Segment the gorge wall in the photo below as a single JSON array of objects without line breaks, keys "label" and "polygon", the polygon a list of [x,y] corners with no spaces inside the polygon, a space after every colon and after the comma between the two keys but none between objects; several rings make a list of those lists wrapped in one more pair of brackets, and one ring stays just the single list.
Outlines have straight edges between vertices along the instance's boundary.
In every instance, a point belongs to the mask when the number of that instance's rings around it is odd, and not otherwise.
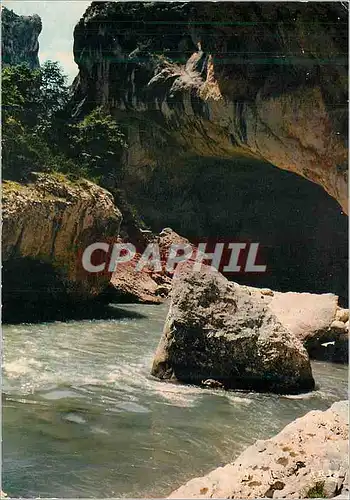
[{"label": "gorge wall", "polygon": [[290,3],[280,4],[187,2],[183,3],[134,3],[93,2],[76,27],[74,35],[74,55],[80,71],[75,83],[76,113],[94,103],[106,105],[127,130],[130,145],[126,162],[143,176],[143,167],[161,162],[173,167],[179,156],[213,157],[217,158],[252,157],[298,174],[320,185],[347,210],[347,57],[347,10],[339,3],[306,4]]},{"label": "gorge wall", "polygon": [[193,241],[220,238],[260,242],[269,271],[266,275],[234,276],[236,281],[283,290],[334,292],[347,301],[347,220],[337,203],[323,192],[319,185],[346,209],[347,191],[347,78],[346,67],[347,11],[339,4],[278,4],[254,3],[214,4],[207,2],[174,3],[133,3],[93,2],[76,27],[74,35],[74,54],[80,72],[74,83],[77,116],[96,104],[105,105],[126,132],[129,146],[125,154],[126,175],[124,181],[128,198],[148,226],[157,231],[168,225]]},{"label": "gorge wall", "polygon": [[39,67],[39,60],[38,56],[39,46],[38,38],[42,29],[41,19],[38,15],[28,16],[21,16],[8,9],[3,7],[1,11],[2,31],[2,64],[5,66],[25,63],[32,69]]},{"label": "gorge wall", "polygon": [[[169,225],[193,242],[220,238],[261,243],[264,263],[268,265],[268,274],[233,277],[236,281],[283,291],[334,292],[345,303],[347,299],[347,221],[341,207],[346,210],[347,186],[347,13],[341,4],[278,4],[189,2],[185,3],[93,2],[76,27],[74,34],[74,55],[80,71],[73,85],[73,116],[78,119],[98,105],[106,107],[126,134],[128,145],[123,158],[125,174],[121,186],[116,182],[105,186],[114,193],[119,188],[128,194],[123,213],[127,233],[140,232],[127,222],[134,206],[146,226],[157,232]],[[36,304],[43,301],[43,291],[48,290],[48,303],[67,295],[79,301],[98,296],[108,281],[107,277],[99,278],[97,284],[78,276],[68,249],[81,236],[79,222],[84,219],[87,206],[96,211],[96,225],[84,234],[84,245],[118,234],[121,216],[110,195],[95,185],[86,189],[69,184],[46,186],[36,183],[5,191],[5,228],[3,233],[5,258],[4,280],[9,291],[5,298],[10,305],[21,303],[22,298],[12,291],[22,290],[24,280],[30,289],[38,289]],[[25,62],[32,68],[38,66],[38,36],[42,28],[39,16],[23,17],[3,8],[3,59],[5,65]],[[68,227],[58,228],[59,220],[69,219]],[[57,254],[55,246],[60,237],[64,243]],[[42,283],[33,282],[33,278],[45,276]],[[40,227],[40,239],[32,238]],[[115,197],[114,202],[118,207],[121,200]],[[105,200],[107,211],[100,210]]]}]

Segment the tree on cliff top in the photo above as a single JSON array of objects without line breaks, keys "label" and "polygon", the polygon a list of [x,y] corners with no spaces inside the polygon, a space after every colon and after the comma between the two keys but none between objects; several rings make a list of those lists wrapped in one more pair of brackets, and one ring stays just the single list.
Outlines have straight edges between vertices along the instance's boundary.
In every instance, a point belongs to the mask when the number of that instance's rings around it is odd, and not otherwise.
[{"label": "tree on cliff top", "polygon": [[70,134],[72,147],[72,156],[75,160],[83,163],[87,173],[94,177],[99,179],[107,175],[113,175],[116,179],[121,175],[120,164],[120,159],[124,148],[127,147],[124,135],[119,128],[112,116],[105,112],[102,107],[96,108],[80,122],[72,126]]},{"label": "tree on cliff top", "polygon": [[48,61],[39,69],[32,70],[26,65],[9,66],[2,69],[2,114],[3,118],[2,131],[3,157],[3,177],[18,180],[23,179],[31,170],[52,170],[57,162],[52,144],[53,132],[57,128],[60,114],[68,101],[68,88],[65,83],[65,78],[58,64]]},{"label": "tree on cliff top", "polygon": [[66,83],[66,78],[57,62],[47,61],[40,69],[32,70],[25,65],[10,66],[3,69],[2,78],[3,138],[3,177],[15,180],[24,180],[30,171],[58,171],[99,181],[103,176],[120,174],[120,157],[125,146],[124,137],[113,118],[101,108],[95,109],[79,123],[72,124],[68,109],[69,97],[69,88]]}]

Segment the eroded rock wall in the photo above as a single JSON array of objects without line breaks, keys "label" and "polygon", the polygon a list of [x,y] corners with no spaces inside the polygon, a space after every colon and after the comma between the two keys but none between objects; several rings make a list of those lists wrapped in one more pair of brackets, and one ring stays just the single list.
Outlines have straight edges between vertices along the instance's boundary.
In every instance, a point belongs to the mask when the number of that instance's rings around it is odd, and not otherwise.
[{"label": "eroded rock wall", "polygon": [[2,255],[4,270],[4,315],[6,316],[6,307],[25,307],[27,303],[39,308],[41,304],[52,303],[53,307],[61,301],[74,301],[77,305],[81,302],[97,298],[108,285],[110,278],[108,273],[89,273],[83,267],[81,258],[86,247],[92,243],[116,240],[121,220],[121,214],[114,204],[112,194],[89,181],[83,180],[76,183],[70,182],[61,175],[33,174],[31,181],[26,184],[4,181],[3,186],[3,208]]},{"label": "eroded rock wall", "polygon": [[130,146],[126,160],[129,166],[142,171],[142,167],[159,161],[171,166],[179,155],[194,155],[225,158],[248,156],[266,161],[282,169],[291,171],[319,184],[347,210],[347,57],[347,11],[341,3],[306,4],[228,3],[193,2],[177,3],[134,3],[93,2],[74,31],[74,55],[79,68],[79,75],[75,82],[75,96],[78,102],[77,109],[81,111],[92,102],[105,105],[114,113],[118,121],[128,128]]},{"label": "eroded rock wall", "polygon": [[4,66],[9,65],[26,64],[32,69],[39,68],[39,57],[38,59],[39,43],[38,38],[42,29],[41,19],[38,15],[28,16],[21,16],[14,13],[13,11],[3,7],[1,11],[2,33],[2,63]]}]

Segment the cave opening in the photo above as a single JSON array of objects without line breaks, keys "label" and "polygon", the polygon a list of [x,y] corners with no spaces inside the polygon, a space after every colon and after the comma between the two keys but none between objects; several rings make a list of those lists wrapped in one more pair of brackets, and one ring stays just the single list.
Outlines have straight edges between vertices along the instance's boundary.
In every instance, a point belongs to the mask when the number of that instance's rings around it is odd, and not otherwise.
[{"label": "cave opening", "polygon": [[159,165],[151,170],[142,182],[134,183],[128,191],[129,200],[142,216],[144,223],[155,231],[160,231],[165,227],[170,227],[193,242],[221,240],[256,242],[260,243],[260,257],[267,266],[267,272],[262,274],[236,274],[233,279],[239,283],[282,291],[322,293],[334,293],[338,295],[340,304],[347,306],[348,294],[348,220],[338,203],[319,186],[293,173],[279,169],[261,161],[243,158],[228,160],[201,158],[191,158],[174,168]]}]

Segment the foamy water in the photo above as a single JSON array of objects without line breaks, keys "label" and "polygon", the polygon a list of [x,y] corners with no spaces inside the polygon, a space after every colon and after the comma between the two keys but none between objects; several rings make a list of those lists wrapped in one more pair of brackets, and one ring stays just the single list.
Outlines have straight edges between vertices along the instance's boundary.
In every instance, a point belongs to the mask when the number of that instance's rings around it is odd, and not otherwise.
[{"label": "foamy water", "polygon": [[60,322],[32,325],[8,325],[4,327],[3,389],[4,394],[3,433],[3,489],[12,496],[71,497],[164,496],[183,482],[234,459],[245,447],[259,438],[265,438],[277,432],[288,422],[312,409],[325,409],[334,401],[346,398],[347,367],[313,362],[314,376],[319,387],[317,391],[299,396],[281,396],[221,391],[161,382],[149,375],[154,352],[160,337],[166,313],[167,306],[128,305],[118,308],[127,312],[126,318],[108,320]]}]

